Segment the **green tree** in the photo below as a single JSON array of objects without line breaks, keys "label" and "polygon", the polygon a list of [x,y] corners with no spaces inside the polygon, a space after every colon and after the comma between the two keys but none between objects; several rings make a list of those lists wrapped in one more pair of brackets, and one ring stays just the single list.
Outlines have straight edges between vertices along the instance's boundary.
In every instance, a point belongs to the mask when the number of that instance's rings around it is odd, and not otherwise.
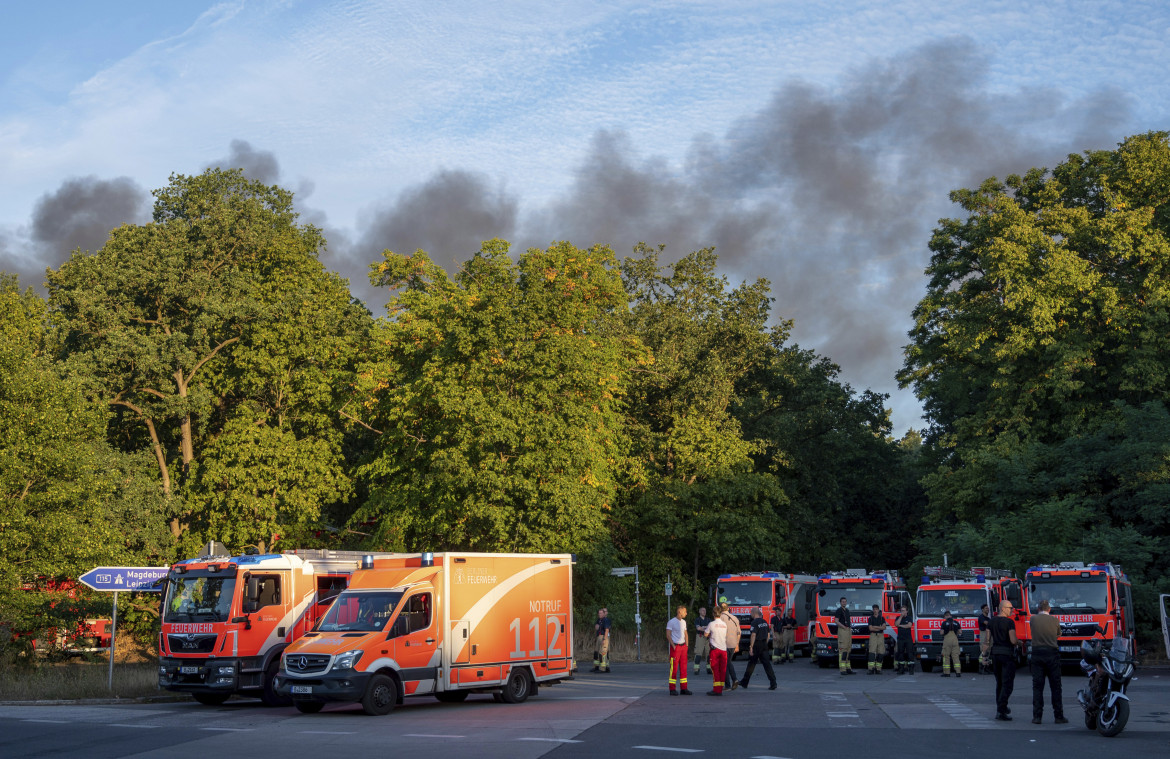
[{"label": "green tree", "polygon": [[626,437],[619,408],[631,371],[643,354],[636,342],[606,334],[605,323],[627,307],[613,253],[603,246],[583,250],[558,242],[546,250],[530,249],[512,262],[505,241],[488,241],[452,278],[420,251],[406,257],[387,251],[370,276],[375,284],[398,290],[375,334],[373,359],[363,370],[362,422],[378,433],[371,459],[361,469],[371,495],[355,516],[356,522],[372,524],[372,543],[389,548],[574,551],[606,537],[604,516],[612,507]]},{"label": "green tree", "polygon": [[342,501],[352,489],[345,481],[339,398],[352,382],[352,364],[368,338],[368,314],[352,303],[345,282],[326,272],[316,257],[324,242],[318,229],[297,223],[290,192],[247,180],[241,172],[213,169],[197,176],[174,175],[169,185],[157,191],[152,223],[115,229],[105,247],[92,256],[78,252],[49,277],[50,303],[71,372],[91,381],[91,393],[118,412],[111,439],[125,450],[149,450],[155,458],[161,490],[168,496],[170,531],[189,547],[215,535],[207,530],[228,530],[237,540],[265,547],[276,525],[317,519],[324,498]]}]

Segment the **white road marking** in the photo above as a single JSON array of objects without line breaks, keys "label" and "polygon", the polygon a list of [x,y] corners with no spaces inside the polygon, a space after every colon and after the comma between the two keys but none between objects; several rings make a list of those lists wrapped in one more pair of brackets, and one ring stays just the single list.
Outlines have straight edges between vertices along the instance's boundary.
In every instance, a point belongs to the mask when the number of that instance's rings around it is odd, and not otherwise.
[{"label": "white road marking", "polygon": [[965,727],[979,729],[987,729],[993,727],[991,720],[982,716],[970,708],[948,696],[928,696],[927,700],[956,720],[962,723]]},{"label": "white road marking", "polygon": [[643,745],[638,745],[631,748],[637,749],[663,751],[689,753],[701,753],[705,750],[671,747]]},{"label": "white road marking", "polygon": [[116,723],[107,726],[114,727],[132,728],[141,729],[154,729],[160,727],[159,725],[126,724]]},{"label": "white road marking", "polygon": [[[821,698],[826,711],[826,715],[831,719],[842,720],[853,720],[860,723],[860,715],[849,702],[844,693],[838,692],[821,693]],[[834,723],[835,726],[854,727],[860,727],[860,724],[848,724]]]},{"label": "white road marking", "polygon": [[204,727],[200,730],[209,731],[252,731],[252,728],[241,728],[219,727]]},{"label": "white road marking", "polygon": [[442,738],[457,739],[465,738],[467,736],[461,735],[439,734],[404,734],[404,737]]},{"label": "white road marking", "polygon": [[337,735],[355,734],[353,731],[335,731],[313,730],[298,731],[302,734],[314,734]]},{"label": "white road marking", "polygon": [[523,737],[516,740],[525,741],[549,742],[564,743],[582,743],[583,741],[571,739],[557,738],[527,737]]},{"label": "white road marking", "polygon": [[63,720],[41,719],[22,719],[23,722],[41,723],[62,724],[69,724],[68,722]]}]

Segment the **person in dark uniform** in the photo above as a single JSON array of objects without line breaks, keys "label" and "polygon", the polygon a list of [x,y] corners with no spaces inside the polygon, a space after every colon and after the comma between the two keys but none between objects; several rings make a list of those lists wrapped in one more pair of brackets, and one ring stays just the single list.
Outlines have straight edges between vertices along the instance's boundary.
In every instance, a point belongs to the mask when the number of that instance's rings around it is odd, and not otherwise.
[{"label": "person in dark uniform", "polygon": [[979,670],[980,674],[986,674],[991,672],[990,637],[990,619],[989,606],[986,604],[982,604],[978,618],[978,627],[980,647]]},{"label": "person in dark uniform", "polygon": [[1013,607],[1010,601],[1005,600],[1000,603],[999,614],[990,621],[992,663],[996,679],[996,720],[1011,721],[1010,710],[1008,703],[1013,690],[1016,670],[1015,652],[1019,644],[1012,615]]},{"label": "person in dark uniform", "polygon": [[707,610],[704,606],[698,610],[698,617],[695,624],[696,628],[694,666],[694,672],[699,674],[700,664],[706,662],[706,673],[711,675],[711,670],[709,658],[710,645],[706,633],[711,620],[707,615]]},{"label": "person in dark uniform", "polygon": [[833,613],[837,624],[837,640],[839,660],[839,670],[841,675],[854,675],[850,661],[852,646],[852,637],[851,616],[848,606],[847,598],[841,597],[838,606]]},{"label": "person in dark uniform", "polygon": [[609,658],[609,651],[612,622],[608,617],[608,611],[604,607],[598,610],[598,618],[595,624],[595,631],[596,639],[594,655],[594,665],[592,672],[610,673]]},{"label": "person in dark uniform", "polygon": [[943,670],[942,677],[950,677],[952,668],[956,676],[961,676],[961,650],[959,642],[959,637],[961,633],[961,624],[953,618],[951,613],[948,609],[944,614],[944,618],[940,626],[940,631],[943,637],[942,652],[942,664]]},{"label": "person in dark uniform", "polygon": [[762,610],[757,607],[752,609],[751,616],[749,646],[750,657],[742,680],[739,684],[742,688],[747,688],[757,663],[762,664],[770,683],[770,690],[776,689],[777,685],[775,674],[768,653],[768,643],[772,627],[763,618]]},{"label": "person in dark uniform", "polygon": [[909,609],[905,608],[901,612],[896,621],[897,637],[895,659],[898,674],[912,674],[914,663],[912,656],[913,628],[913,622],[912,615]]},{"label": "person in dark uniform", "polygon": [[868,644],[868,669],[867,674],[880,675],[884,658],[886,654],[885,637],[886,622],[879,605],[874,603],[867,625],[869,633]]},{"label": "person in dark uniform", "polygon": [[1050,602],[1043,599],[1039,605],[1039,613],[1031,617],[1032,646],[1031,653],[1031,670],[1033,685],[1033,723],[1040,724],[1042,720],[1045,680],[1047,680],[1051,691],[1052,706],[1056,724],[1063,724],[1068,722],[1063,713],[1061,671],[1060,655],[1058,645],[1060,630],[1059,620],[1050,614]]}]

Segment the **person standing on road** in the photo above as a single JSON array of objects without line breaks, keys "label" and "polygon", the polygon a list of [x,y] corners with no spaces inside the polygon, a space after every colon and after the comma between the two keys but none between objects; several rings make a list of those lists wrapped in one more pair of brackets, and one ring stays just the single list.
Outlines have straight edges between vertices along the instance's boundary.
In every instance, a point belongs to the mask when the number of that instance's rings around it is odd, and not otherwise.
[{"label": "person standing on road", "polygon": [[786,609],[783,616],[773,618],[774,641],[775,662],[778,658],[778,663],[782,664],[794,661],[794,639],[797,622],[791,611]]},{"label": "person standing on road", "polygon": [[898,674],[912,674],[914,662],[912,656],[913,618],[909,608],[903,608],[895,623],[897,632],[895,659]]},{"label": "person standing on road", "polygon": [[884,658],[886,654],[885,635],[886,621],[878,604],[873,604],[871,614],[868,620],[868,660],[869,664],[867,674],[880,675]]},{"label": "person standing on road", "polygon": [[720,606],[720,615],[726,625],[726,645],[727,657],[724,680],[733,691],[739,686],[733,663],[733,657],[739,650],[739,644],[742,633],[739,620],[736,616],[730,613],[728,604],[725,597],[721,597]]},{"label": "person standing on road", "polygon": [[751,613],[749,648],[750,656],[743,680],[738,684],[743,688],[747,689],[752,674],[757,664],[762,664],[765,673],[768,677],[770,685],[769,690],[775,690],[777,686],[775,674],[768,653],[768,644],[771,633],[771,626],[764,621],[762,610],[758,607],[754,607]]},{"label": "person standing on road", "polygon": [[978,626],[980,645],[979,671],[981,675],[991,672],[990,637],[990,623],[991,619],[988,604],[982,604],[978,618]]},{"label": "person standing on road", "polygon": [[1042,600],[1039,605],[1039,613],[1031,618],[1032,645],[1031,656],[1031,665],[1033,700],[1033,724],[1041,724],[1044,701],[1044,687],[1046,678],[1050,688],[1053,713],[1057,724],[1063,724],[1068,722],[1063,713],[1061,671],[1060,655],[1058,645],[1060,630],[1059,620],[1050,614],[1050,604],[1048,600]]},{"label": "person standing on road", "polygon": [[942,662],[943,670],[942,677],[951,677],[952,665],[956,676],[961,676],[961,651],[958,637],[961,633],[961,624],[953,618],[950,610],[946,610],[940,628],[943,639],[942,650]]},{"label": "person standing on road", "polygon": [[608,617],[608,611],[604,607],[598,610],[598,618],[595,624],[595,630],[596,640],[594,656],[594,666],[591,672],[600,672],[607,673],[611,671],[608,657],[612,622]]},{"label": "person standing on road", "polygon": [[1016,667],[1015,653],[1019,643],[1015,629],[1015,624],[1012,615],[1013,607],[1010,601],[1005,600],[1000,603],[998,615],[991,620],[990,625],[992,662],[996,679],[996,720],[1011,721],[1010,710],[1008,703],[1013,690]]},{"label": "person standing on road", "polygon": [[701,606],[698,611],[698,618],[696,621],[696,633],[694,649],[694,673],[699,673],[701,663],[706,662],[706,673],[711,675],[711,668],[709,660],[709,642],[706,635],[708,626],[711,620],[707,616],[707,609]]},{"label": "person standing on road", "polygon": [[680,686],[682,695],[692,695],[687,686],[687,671],[688,633],[685,620],[687,613],[686,605],[679,605],[676,610],[676,617],[671,619],[666,626],[670,664],[668,683],[670,695],[679,695],[675,685]]},{"label": "person standing on road", "polygon": [[850,675],[854,674],[851,666],[850,659],[852,648],[852,623],[848,605],[847,598],[841,597],[837,609],[833,612],[837,625],[837,643],[839,659],[839,670],[841,675]]},{"label": "person standing on road", "polygon": [[722,616],[717,614],[707,626],[707,635],[710,646],[710,657],[709,661],[713,672],[713,689],[706,694],[710,696],[722,696],[726,680],[727,660],[727,644],[726,640],[727,626]]}]

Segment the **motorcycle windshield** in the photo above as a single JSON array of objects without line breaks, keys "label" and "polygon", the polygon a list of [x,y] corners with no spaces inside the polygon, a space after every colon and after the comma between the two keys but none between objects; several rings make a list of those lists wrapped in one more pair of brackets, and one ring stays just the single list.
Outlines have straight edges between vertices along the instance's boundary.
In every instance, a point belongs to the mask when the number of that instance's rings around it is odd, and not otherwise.
[{"label": "motorcycle windshield", "polygon": [[1107,655],[1116,662],[1122,663],[1126,662],[1130,659],[1131,649],[1131,643],[1128,638],[1122,637],[1115,639]]}]

